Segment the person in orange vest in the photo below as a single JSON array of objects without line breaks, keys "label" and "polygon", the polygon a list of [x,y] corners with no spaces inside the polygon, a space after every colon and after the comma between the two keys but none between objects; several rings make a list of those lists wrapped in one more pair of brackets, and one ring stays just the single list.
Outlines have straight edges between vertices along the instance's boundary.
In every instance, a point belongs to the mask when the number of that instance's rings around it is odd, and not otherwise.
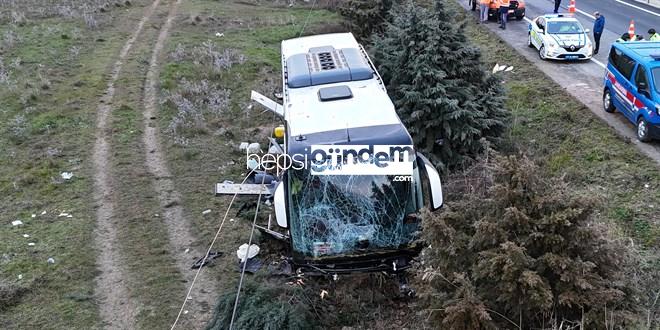
[{"label": "person in orange vest", "polygon": [[500,28],[502,29],[506,29],[506,25],[508,16],[508,12],[510,5],[510,0],[499,0],[500,10],[500,24],[501,22]]},{"label": "person in orange vest", "polygon": [[483,23],[487,23],[488,19],[488,14],[489,10],[490,0],[480,0],[480,22]]}]

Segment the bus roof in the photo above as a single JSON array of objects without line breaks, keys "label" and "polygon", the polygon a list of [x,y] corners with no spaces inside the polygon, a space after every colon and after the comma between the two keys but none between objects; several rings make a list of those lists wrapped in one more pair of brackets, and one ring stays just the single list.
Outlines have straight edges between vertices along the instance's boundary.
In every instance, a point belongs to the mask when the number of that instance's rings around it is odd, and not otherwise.
[{"label": "bus roof", "polygon": [[358,43],[351,33],[336,33],[291,39],[282,41],[283,95],[284,117],[288,125],[288,136],[302,136],[318,133],[364,127],[388,125],[399,125],[403,126],[381,80],[363,49]]}]

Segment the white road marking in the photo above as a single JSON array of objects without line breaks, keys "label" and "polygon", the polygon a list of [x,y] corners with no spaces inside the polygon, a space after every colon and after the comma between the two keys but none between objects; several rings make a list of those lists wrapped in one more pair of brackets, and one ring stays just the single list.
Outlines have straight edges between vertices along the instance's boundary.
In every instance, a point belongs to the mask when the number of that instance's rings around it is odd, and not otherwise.
[{"label": "white road marking", "polygon": [[[591,60],[593,62],[598,65],[604,69],[606,68],[606,65],[601,62],[598,60],[592,57]],[[531,24],[533,23],[533,21],[526,17],[524,17],[525,21],[526,21]],[[589,15],[587,14],[585,13],[585,15]]]},{"label": "white road marking", "polygon": [[592,15],[588,13],[576,8],[576,10],[577,12],[582,14],[594,20],[596,19],[595,16]]},{"label": "white road marking", "polygon": [[591,61],[595,63],[604,69],[606,69],[606,65],[601,62],[598,60],[592,57],[591,60]]},{"label": "white road marking", "polygon": [[616,2],[632,7],[637,9],[648,13],[656,16],[660,17],[660,14],[646,9],[629,3],[619,0],[615,0]]}]

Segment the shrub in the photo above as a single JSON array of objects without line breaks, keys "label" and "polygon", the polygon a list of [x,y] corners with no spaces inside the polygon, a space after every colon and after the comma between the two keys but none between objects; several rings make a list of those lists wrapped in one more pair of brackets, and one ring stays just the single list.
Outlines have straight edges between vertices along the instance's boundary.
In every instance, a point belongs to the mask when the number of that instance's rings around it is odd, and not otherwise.
[{"label": "shrub", "polygon": [[484,71],[479,49],[470,44],[460,28],[455,27],[442,2],[437,1],[435,10],[431,11],[409,2],[394,7],[392,13],[392,23],[387,26],[382,37],[376,37],[373,49],[379,70],[402,120],[408,128],[418,149],[425,152],[434,164],[444,171],[470,163],[473,157],[484,150],[486,140],[496,142],[505,129],[509,114],[504,107],[504,91],[498,78]]},{"label": "shrub", "polygon": [[510,328],[512,323],[523,328],[536,328],[556,322],[579,324],[588,329],[617,326],[630,326],[629,321],[636,310],[633,303],[637,293],[623,275],[629,255],[621,245],[609,239],[604,229],[592,220],[596,199],[572,193],[561,179],[546,179],[539,174],[539,169],[527,157],[497,157],[493,167],[494,185],[482,196],[472,195],[455,202],[448,202],[443,213],[424,213],[424,237],[431,246],[424,251],[424,269],[422,276],[428,286],[423,293],[434,312],[433,317],[444,328],[463,329],[486,328]]},{"label": "shrub", "polygon": [[351,32],[360,38],[368,38],[374,33],[378,33],[382,32],[383,23],[387,21],[389,16],[389,12],[395,0],[347,0],[339,6],[339,10],[340,14],[348,19],[348,27]]},{"label": "shrub", "polygon": [[[315,318],[312,314],[310,305],[302,287],[297,286],[281,285],[275,285],[263,279],[259,281],[249,279],[245,282],[240,298],[234,325],[234,329],[251,329],[255,330],[268,329],[312,329],[318,327],[314,322]],[[232,291],[221,296],[215,309],[213,317],[206,330],[213,330],[228,329],[231,321],[236,292]]]},{"label": "shrub", "polygon": [[5,310],[12,306],[16,305],[20,300],[22,296],[26,294],[29,290],[25,287],[3,281],[0,281],[0,312]]}]

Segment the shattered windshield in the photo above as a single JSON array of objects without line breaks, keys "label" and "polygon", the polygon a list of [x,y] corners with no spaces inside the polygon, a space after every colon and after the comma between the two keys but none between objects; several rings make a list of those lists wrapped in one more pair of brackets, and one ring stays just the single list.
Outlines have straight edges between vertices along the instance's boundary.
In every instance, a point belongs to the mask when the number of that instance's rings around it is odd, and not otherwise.
[{"label": "shattered windshield", "polygon": [[584,33],[582,26],[578,22],[568,21],[562,21],[558,22],[549,22],[548,27],[548,33],[553,34],[580,34]]},{"label": "shattered windshield", "polygon": [[359,254],[382,249],[395,249],[414,240],[420,225],[418,221],[405,221],[406,215],[416,212],[423,203],[418,172],[416,168],[412,177],[402,177],[379,175],[375,176],[365,175],[313,175],[307,170],[289,171],[290,218],[291,235],[294,250],[307,256],[316,257]]}]

